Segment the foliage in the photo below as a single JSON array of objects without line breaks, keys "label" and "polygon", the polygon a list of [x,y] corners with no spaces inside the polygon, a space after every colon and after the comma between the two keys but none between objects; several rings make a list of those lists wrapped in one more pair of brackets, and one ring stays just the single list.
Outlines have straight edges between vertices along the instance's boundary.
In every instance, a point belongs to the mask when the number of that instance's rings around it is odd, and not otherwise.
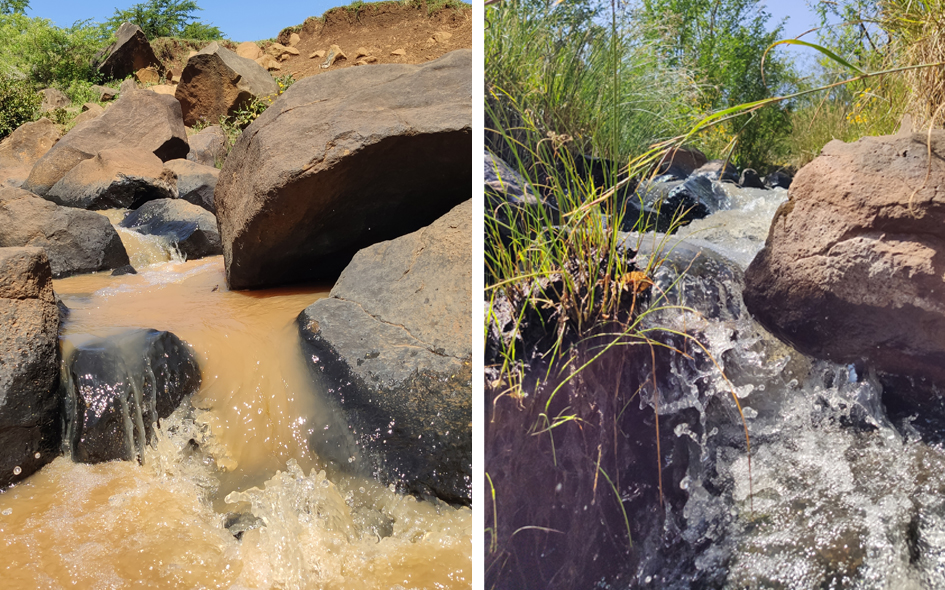
[{"label": "foliage", "polygon": [[[692,71],[703,97],[702,112],[706,113],[784,93],[794,87],[796,75],[790,62],[778,52],[768,53],[762,73],[762,58],[767,48],[780,37],[784,24],[768,29],[769,14],[753,0],[644,0],[639,18],[646,37],[657,44],[664,63],[671,67],[684,67]],[[740,166],[762,168],[778,159],[777,142],[790,132],[788,103],[753,112],[750,117],[734,120],[722,127],[727,139],[735,141],[731,159]],[[718,146],[710,143],[708,151],[717,153]]]},{"label": "foliage", "polygon": [[32,120],[38,111],[41,101],[41,96],[26,82],[12,79],[0,73],[0,138],[4,138],[21,125]]},{"label": "foliage", "polygon": [[6,15],[11,14],[25,14],[25,10],[29,7],[29,0],[0,0],[0,14]]},{"label": "foliage", "polygon": [[227,153],[235,144],[244,129],[257,119],[262,113],[269,108],[276,98],[287,90],[296,81],[291,73],[275,78],[279,88],[277,95],[255,98],[236,110],[232,116],[221,117],[220,124],[227,137]]},{"label": "foliage", "polygon": [[179,37],[206,40],[223,38],[221,31],[216,27],[199,22],[192,13],[201,9],[195,0],[149,0],[125,10],[116,9],[115,15],[106,22],[111,30],[117,30],[123,22],[128,22],[139,26],[149,40],[161,37]]},{"label": "foliage", "polygon": [[49,86],[56,82],[67,84],[73,80],[98,80],[98,74],[91,64],[92,57],[107,44],[108,36],[104,28],[89,21],[80,21],[68,28],[59,28],[47,19],[26,17],[20,14],[0,16],[0,74],[23,76],[38,87]]}]

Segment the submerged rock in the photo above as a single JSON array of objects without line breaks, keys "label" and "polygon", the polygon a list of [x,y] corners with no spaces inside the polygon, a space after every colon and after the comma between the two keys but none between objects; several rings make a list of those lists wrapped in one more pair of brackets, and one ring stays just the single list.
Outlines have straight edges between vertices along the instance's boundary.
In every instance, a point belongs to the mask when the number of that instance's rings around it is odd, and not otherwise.
[{"label": "submerged rock", "polygon": [[61,405],[58,393],[60,355],[58,337],[60,319],[52,284],[52,275],[48,259],[41,248],[0,248],[0,332],[0,489],[27,477],[58,456],[61,438]]},{"label": "submerged rock", "polygon": [[65,364],[63,377],[65,412],[67,420],[65,438],[74,460],[87,463],[97,463],[116,459],[129,460],[142,456],[144,446],[151,440],[155,422],[170,415],[185,397],[197,392],[202,381],[199,366],[189,346],[171,332],[137,329],[106,338],[94,338],[81,343],[69,354]]},{"label": "submerged rock", "polygon": [[[417,495],[435,495],[449,502],[468,504],[471,499],[471,216],[471,201],[465,202],[426,228],[392,241],[379,243],[358,253],[339,278],[329,298],[318,300],[299,315],[298,322],[304,351],[316,379],[323,384],[331,400],[341,407],[360,452],[362,469],[378,473],[384,482],[394,482]],[[312,444],[322,456],[338,456],[338,433],[330,433],[330,440],[317,435]]]}]

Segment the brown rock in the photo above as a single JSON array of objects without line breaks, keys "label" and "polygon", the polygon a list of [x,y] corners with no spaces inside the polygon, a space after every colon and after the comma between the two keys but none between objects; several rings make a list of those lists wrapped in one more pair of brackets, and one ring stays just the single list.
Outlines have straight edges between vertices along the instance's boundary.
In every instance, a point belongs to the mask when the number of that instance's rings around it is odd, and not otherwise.
[{"label": "brown rock", "polygon": [[444,31],[441,31],[434,33],[433,38],[436,43],[443,44],[449,40],[452,36],[451,32]]},{"label": "brown rock", "polygon": [[288,47],[292,48],[299,44],[301,40],[299,35],[293,32],[289,36]]},{"label": "brown rock", "polygon": [[368,49],[364,47],[359,47],[356,52],[355,59],[357,59],[370,55],[370,53]]},{"label": "brown rock", "polygon": [[11,187],[0,186],[0,247],[33,246],[41,247],[46,251],[54,278],[115,268],[129,264],[128,256],[116,231],[106,217],[91,211],[59,206],[27,191]]},{"label": "brown rock", "polygon": [[368,56],[363,58],[356,61],[355,66],[366,65],[377,62],[377,58],[373,56]]},{"label": "brown rock", "polygon": [[932,133],[931,176],[925,181],[929,168],[926,134],[866,138],[850,144],[832,140],[815,160],[799,171],[790,188],[790,199],[777,211],[764,249],[757,255],[746,272],[744,298],[748,310],[770,331],[808,355],[844,363],[864,362],[882,373],[912,377],[945,385],[945,223],[945,131]]},{"label": "brown rock", "polygon": [[157,69],[153,67],[146,67],[135,72],[135,77],[139,83],[147,85],[148,84],[159,84],[161,81],[161,75]]},{"label": "brown rock", "polygon": [[47,88],[38,92],[42,95],[41,112],[45,112],[54,110],[58,108],[64,108],[70,105],[72,103],[63,92],[55,88]]},{"label": "brown rock", "polygon": [[264,68],[252,60],[243,58],[213,42],[188,61],[175,95],[181,106],[185,125],[192,125],[200,121],[217,122],[223,116],[230,116],[253,99],[278,94],[278,85]]},{"label": "brown rock", "polygon": [[316,59],[314,58],[320,59],[324,57],[326,53],[325,50],[318,50],[309,55],[310,60],[311,59]]},{"label": "brown rock", "polygon": [[18,186],[24,182],[33,166],[61,138],[58,128],[50,119],[42,118],[37,121],[22,125],[0,143],[0,184],[10,184]]},{"label": "brown rock", "polygon": [[33,474],[60,454],[62,404],[58,392],[60,355],[58,338],[59,316],[52,284],[49,260],[41,247],[15,248],[0,248],[0,331],[0,490]]},{"label": "brown rock", "polygon": [[177,159],[165,163],[165,167],[177,176],[178,199],[198,206],[212,213],[216,211],[214,201],[214,191],[219,178],[220,170],[212,166],[208,166],[197,163],[189,159]]},{"label": "brown rock", "polygon": [[95,103],[87,103],[83,105],[83,111],[73,120],[76,126],[96,118],[104,113],[105,109]]},{"label": "brown rock", "polygon": [[329,68],[338,60],[342,59],[347,60],[346,56],[338,45],[334,44],[330,46],[326,59],[321,65],[320,63],[320,68],[325,69]]},{"label": "brown rock", "polygon": [[124,94],[132,91],[138,89],[138,86],[134,79],[129,78],[125,80],[120,84],[119,89],[119,96]]},{"label": "brown rock", "polygon": [[140,148],[151,152],[164,161],[186,156],[189,150],[179,102],[172,97],[144,91],[126,92],[100,116],[74,128],[68,133],[36,163],[23,187],[37,194],[43,195],[80,161],[90,158],[102,150],[114,148]]},{"label": "brown rock", "polygon": [[390,56],[404,56],[406,55],[406,51],[404,49],[400,48],[395,50],[391,52]]},{"label": "brown rock", "polygon": [[285,60],[291,54],[298,55],[298,49],[290,48],[278,43],[271,43],[266,49],[266,54],[275,59],[281,61]]},{"label": "brown rock", "polygon": [[282,69],[279,63],[269,55],[263,55],[254,61],[268,71],[278,71]]},{"label": "brown rock", "polygon": [[212,125],[189,137],[190,151],[187,155],[187,159],[202,165],[215,167],[222,164],[227,152],[227,138],[225,133],[219,125]]},{"label": "brown rock", "polygon": [[215,197],[229,284],[237,289],[335,277],[358,250],[376,242],[396,237],[423,227],[469,197],[468,193],[455,187],[471,187],[471,51],[462,49],[422,65],[379,65],[372,68],[348,68],[329,75],[310,76],[294,84],[242,134],[224,164]]},{"label": "brown rock", "polygon": [[163,162],[151,152],[137,148],[118,148],[100,151],[95,157],[80,162],[64,175],[46,194],[45,198],[60,205],[85,209],[136,208],[148,200],[177,197],[176,177],[171,171],[165,171]]},{"label": "brown rock", "polygon": [[102,102],[110,101],[116,98],[119,93],[119,91],[113,88],[105,86],[98,85],[94,85],[90,88],[99,94],[99,101]]},{"label": "brown rock", "polygon": [[140,27],[127,23],[123,23],[116,32],[117,41],[97,56],[98,70],[108,79],[122,79],[144,68],[153,67],[159,72],[163,70],[163,66],[154,53],[146,37]]},{"label": "brown rock", "polygon": [[147,89],[158,94],[163,94],[173,96],[175,96],[177,88],[177,85],[171,85],[165,84],[163,85],[158,85],[152,86]]},{"label": "brown rock", "polygon": [[238,45],[235,52],[241,57],[248,59],[255,60],[263,55],[263,52],[256,43],[247,41]]}]

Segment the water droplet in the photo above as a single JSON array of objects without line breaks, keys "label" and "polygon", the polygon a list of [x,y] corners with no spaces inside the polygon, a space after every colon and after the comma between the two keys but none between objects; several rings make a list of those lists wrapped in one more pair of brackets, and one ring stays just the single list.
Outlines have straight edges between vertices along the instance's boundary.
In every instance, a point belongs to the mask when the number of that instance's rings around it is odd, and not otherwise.
[{"label": "water droplet", "polygon": [[348,460],[349,463],[353,463],[356,459],[354,456],[350,456]]},{"label": "water droplet", "polygon": [[40,459],[41,458],[41,454],[40,452],[36,452],[34,455],[35,460],[36,459]]},{"label": "water droplet", "polygon": [[17,475],[21,474],[22,470],[20,466],[15,466],[13,470],[13,474],[16,475]]}]

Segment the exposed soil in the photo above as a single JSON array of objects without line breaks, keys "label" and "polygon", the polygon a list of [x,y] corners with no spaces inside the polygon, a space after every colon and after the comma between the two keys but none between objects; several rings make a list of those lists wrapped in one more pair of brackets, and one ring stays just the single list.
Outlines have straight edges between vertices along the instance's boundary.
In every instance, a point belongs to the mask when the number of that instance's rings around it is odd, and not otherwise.
[{"label": "exposed soil", "polygon": [[[299,34],[299,40],[293,47],[299,51],[299,55],[289,57],[278,64],[281,69],[270,71],[274,77],[291,74],[296,80],[313,75],[348,67],[355,67],[359,59],[366,59],[370,65],[391,63],[416,64],[433,60],[453,50],[472,47],[472,28],[471,5],[461,8],[445,7],[428,14],[427,6],[406,6],[397,2],[364,3],[357,7],[341,7],[328,10],[321,18],[311,17],[300,25],[287,27],[279,35],[278,42],[288,46],[292,32]],[[152,42],[156,53],[168,70],[179,76],[191,51],[198,51],[209,43],[174,39],[157,39]],[[320,68],[326,57],[309,57],[320,50],[326,56],[332,44],[339,46],[347,58],[337,60],[328,68]],[[235,50],[237,42],[226,41],[222,44],[229,49]],[[260,43],[262,50],[270,43]],[[392,54],[401,49],[404,55]]]}]

